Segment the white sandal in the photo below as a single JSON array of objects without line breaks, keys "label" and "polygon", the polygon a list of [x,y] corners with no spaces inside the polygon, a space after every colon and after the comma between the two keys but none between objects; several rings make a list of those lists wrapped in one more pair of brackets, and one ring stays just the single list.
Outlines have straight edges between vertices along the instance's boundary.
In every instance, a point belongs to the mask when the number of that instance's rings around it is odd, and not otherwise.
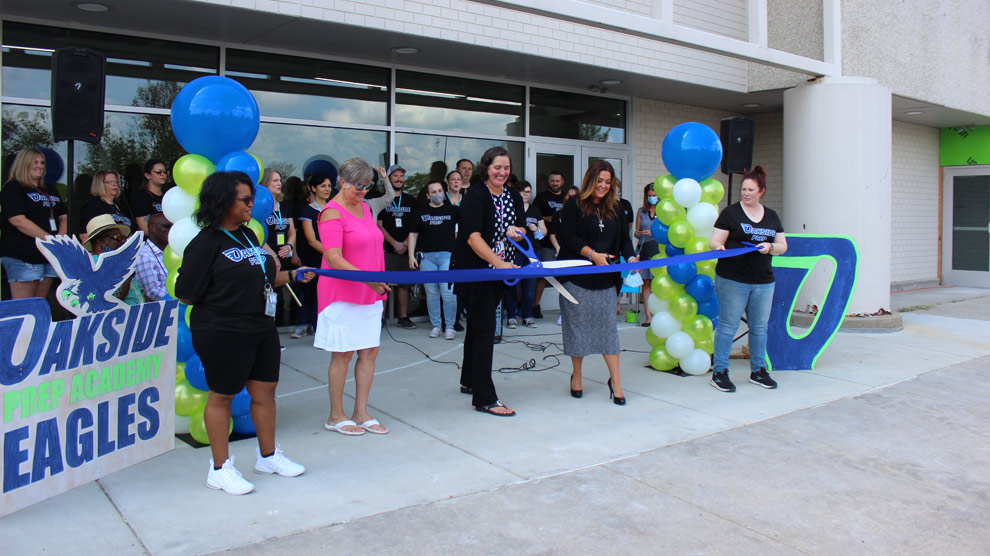
[{"label": "white sandal", "polygon": [[329,431],[337,432],[347,436],[357,436],[365,434],[364,430],[355,431],[351,430],[345,430],[343,427],[349,426],[354,427],[359,427],[353,420],[344,420],[335,424],[325,423],[324,428]]}]

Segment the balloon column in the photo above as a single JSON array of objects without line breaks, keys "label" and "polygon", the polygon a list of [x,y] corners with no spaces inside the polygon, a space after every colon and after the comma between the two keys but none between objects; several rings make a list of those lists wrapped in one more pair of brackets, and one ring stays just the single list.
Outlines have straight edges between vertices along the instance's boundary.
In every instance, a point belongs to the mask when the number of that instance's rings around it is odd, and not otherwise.
[{"label": "balloon column", "polygon": [[[201,229],[194,215],[199,206],[199,195],[204,179],[215,171],[240,171],[248,174],[256,184],[262,175],[263,167],[259,159],[246,151],[256,139],[260,125],[259,108],[255,99],[244,86],[226,77],[206,76],[188,83],[176,96],[171,109],[171,123],[174,136],[188,153],[177,160],[172,168],[176,186],[165,193],[162,203],[163,213],[173,224],[163,256],[168,275],[166,285],[170,295],[175,296],[175,283],[179,273],[185,248]],[[177,433],[189,432],[198,443],[209,444],[203,414],[207,402],[208,390],[202,364],[193,347],[189,323],[191,308],[181,303],[177,350],[176,399]],[[273,209],[274,199],[265,187],[256,186],[256,196],[249,225],[262,243],[267,237],[267,228],[261,224]],[[232,406],[232,430],[244,434],[253,434],[255,430],[249,414],[250,397],[245,389],[234,398]]]},{"label": "balloon column", "polygon": [[[661,154],[665,167],[672,173],[656,178],[654,190],[659,199],[651,232],[661,248],[657,258],[705,252],[718,214],[717,205],[725,193],[722,184],[709,176],[719,167],[722,155],[720,139],[712,129],[700,123],[688,122],[674,127],[663,140]],[[651,347],[649,362],[655,370],[669,371],[678,366],[688,374],[698,375],[706,373],[710,367],[710,356],[713,352],[713,322],[718,313],[718,303],[714,291],[715,260],[677,264],[652,269],[651,294],[647,301],[653,317],[645,338]]]}]

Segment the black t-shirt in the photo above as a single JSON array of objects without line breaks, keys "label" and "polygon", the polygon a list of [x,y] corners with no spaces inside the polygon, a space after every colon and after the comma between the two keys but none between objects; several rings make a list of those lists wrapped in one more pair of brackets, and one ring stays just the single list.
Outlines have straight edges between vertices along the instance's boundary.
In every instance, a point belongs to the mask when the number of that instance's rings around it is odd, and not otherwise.
[{"label": "black t-shirt", "polygon": [[286,208],[280,204],[266,219],[264,223],[268,230],[268,237],[266,242],[268,246],[277,252],[279,247],[286,245],[288,241],[289,225],[291,221],[291,215],[282,211]]},{"label": "black t-shirt", "polygon": [[455,243],[455,229],[459,212],[458,207],[445,203],[439,207],[434,207],[428,204],[422,204],[417,207],[411,220],[411,228],[409,232],[418,234],[416,245],[417,251],[426,253],[430,252],[453,251]]},{"label": "black t-shirt", "polygon": [[[722,211],[713,227],[730,232],[725,244],[726,249],[742,247],[744,241],[754,244],[765,242],[773,243],[777,233],[784,233],[781,221],[775,211],[765,207],[763,218],[760,222],[754,222],[748,218],[739,203],[735,203]],[[716,275],[738,282],[752,284],[766,284],[774,282],[771,257],[757,252],[751,252],[740,256],[718,259],[716,266]]]},{"label": "black t-shirt", "polygon": [[143,188],[136,191],[132,200],[132,206],[135,217],[139,218],[162,212],[162,203],[163,195],[157,195],[151,192],[147,188]]},{"label": "black t-shirt", "polygon": [[538,226],[539,222],[543,220],[543,215],[540,209],[536,205],[531,203],[525,214],[525,226],[527,230],[527,236],[534,250],[538,254],[542,244],[542,240],[536,239],[534,233],[529,226],[532,224]]},{"label": "black t-shirt", "polygon": [[626,221],[627,225],[634,222],[634,211],[632,206],[630,202],[626,199],[620,198],[618,201],[618,209],[623,215]]},{"label": "black t-shirt", "polygon": [[562,187],[560,192],[556,194],[552,193],[549,189],[538,194],[532,204],[538,207],[544,217],[551,217],[557,214],[563,207],[565,199],[565,189]]},{"label": "black t-shirt", "polygon": [[[275,265],[271,256],[257,245],[256,235],[244,225],[231,233],[232,238],[220,228],[205,228],[186,246],[175,287],[176,298],[195,301],[190,320],[192,332],[228,330],[233,333],[254,333],[263,332],[275,326],[273,318],[265,315],[265,281],[274,289]],[[264,262],[264,274],[257,262],[257,256],[251,252],[260,252]]]},{"label": "black t-shirt", "polygon": [[[54,234],[57,230],[59,217],[66,214],[66,208],[54,186],[46,184],[41,189],[25,187],[18,182],[10,181],[0,191],[0,256],[10,257],[32,264],[42,264],[48,262],[36,247],[34,238],[23,233],[10,223],[10,218],[24,216],[42,229]],[[55,226],[51,225],[50,220],[54,220]]]},{"label": "black t-shirt", "polygon": [[[416,198],[402,192],[377,215],[377,220],[382,222],[384,228],[395,241],[402,242],[407,238],[412,226],[413,211],[416,204]],[[386,239],[384,246],[386,253],[395,253],[392,246]]]},{"label": "black t-shirt", "polygon": [[302,228],[302,222],[307,221],[311,221],[315,239],[319,242],[320,240],[318,223],[320,211],[311,205],[303,205],[300,209],[298,218],[300,225],[296,232],[297,234],[297,248],[301,262],[306,266],[319,268],[321,264],[322,252],[314,249],[306,239],[304,230]]},{"label": "black t-shirt", "polygon": [[85,231],[87,223],[92,219],[100,215],[107,214],[111,215],[116,223],[124,225],[134,230],[131,219],[123,214],[119,206],[115,203],[111,204],[106,202],[101,198],[93,198],[87,201],[82,207],[80,213],[80,230]]}]

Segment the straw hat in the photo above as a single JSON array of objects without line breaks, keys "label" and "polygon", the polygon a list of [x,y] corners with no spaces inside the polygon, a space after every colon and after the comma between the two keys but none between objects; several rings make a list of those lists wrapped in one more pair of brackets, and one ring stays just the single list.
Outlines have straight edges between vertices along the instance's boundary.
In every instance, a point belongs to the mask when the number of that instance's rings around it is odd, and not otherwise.
[{"label": "straw hat", "polygon": [[124,237],[129,236],[131,229],[127,226],[116,222],[110,214],[102,214],[91,219],[86,226],[87,240],[82,244],[90,252],[92,248],[91,243],[97,236],[106,231],[112,229],[117,229]]}]

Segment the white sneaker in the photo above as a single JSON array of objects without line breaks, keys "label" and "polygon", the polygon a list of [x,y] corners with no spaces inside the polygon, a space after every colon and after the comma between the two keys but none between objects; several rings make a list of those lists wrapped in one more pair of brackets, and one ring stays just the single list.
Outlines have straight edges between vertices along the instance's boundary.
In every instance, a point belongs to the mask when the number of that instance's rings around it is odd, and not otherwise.
[{"label": "white sneaker", "polygon": [[256,447],[256,458],[255,471],[259,473],[265,473],[269,474],[276,473],[284,477],[294,477],[300,475],[305,471],[305,467],[288,459],[281,450],[280,446],[276,446],[275,453],[268,457],[262,457],[260,453],[260,449]]},{"label": "white sneaker", "polygon": [[439,327],[433,327],[429,335],[430,338],[436,338],[440,336],[441,330]]},{"label": "white sneaker", "polygon": [[511,318],[507,320],[506,328],[510,329],[514,329],[517,328],[517,321],[515,318]]},{"label": "white sneaker", "polygon": [[530,328],[537,328],[537,326],[534,319],[532,318],[528,318],[524,319],[524,325]]},{"label": "white sneaker", "polygon": [[562,317],[560,316],[558,316],[558,318],[556,322],[557,325],[560,326],[562,325]]},{"label": "white sneaker", "polygon": [[448,340],[454,340],[455,338],[455,332],[453,328],[448,328],[445,333],[445,339]]},{"label": "white sneaker", "polygon": [[233,495],[242,495],[253,491],[254,485],[250,482],[244,479],[241,474],[234,466],[234,456],[230,455],[219,470],[214,469],[214,461],[210,459],[210,466],[206,483],[209,488],[220,490]]},{"label": "white sneaker", "polygon": [[307,331],[306,325],[298,325],[293,332],[290,337],[294,339],[299,339],[306,335]]}]

